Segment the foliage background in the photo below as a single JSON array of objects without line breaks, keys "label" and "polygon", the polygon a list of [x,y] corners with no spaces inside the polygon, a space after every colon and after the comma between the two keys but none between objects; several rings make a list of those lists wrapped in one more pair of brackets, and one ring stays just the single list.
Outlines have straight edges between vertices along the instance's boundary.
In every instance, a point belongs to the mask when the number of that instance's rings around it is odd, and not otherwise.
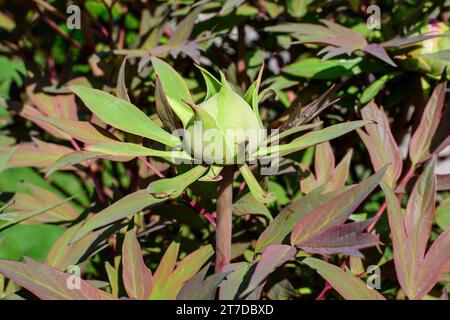
[{"label": "foliage background", "polygon": [[[411,48],[393,48],[388,51],[396,67],[359,50],[324,61],[317,56],[323,46],[319,44],[297,44],[306,37],[297,33],[298,27],[289,23],[320,24],[321,19],[335,22],[359,33],[370,43],[379,43],[399,37],[406,38],[434,30],[448,35],[449,1],[321,1],[270,0],[240,1],[73,1],[81,7],[81,30],[68,30],[66,8],[72,1],[4,1],[0,2],[0,189],[0,207],[21,193],[24,213],[43,207],[57,200],[73,197],[58,214],[76,217],[65,221],[25,221],[0,231],[0,259],[20,260],[24,255],[43,262],[59,237],[75,222],[81,222],[87,214],[99,211],[130,193],[143,188],[158,177],[137,159],[126,162],[98,160],[89,165],[56,172],[49,177],[45,176],[46,169],[60,156],[63,148],[75,148],[72,144],[32,119],[33,114],[24,114],[24,105],[32,105],[42,112],[59,112],[40,109],[39,102],[59,108],[62,102],[46,100],[57,95],[67,95],[67,85],[82,84],[115,93],[124,56],[128,56],[124,80],[131,102],[156,120],[154,73],[148,58],[155,55],[168,62],[183,75],[196,100],[201,100],[206,94],[200,72],[194,67],[194,62],[215,73],[222,69],[241,95],[257,77],[261,64],[265,63],[262,88],[277,90],[278,98],[268,95],[260,105],[261,118],[267,127],[275,128],[285,121],[296,106],[309,104],[334,85],[335,95],[341,99],[319,115],[325,126],[361,118],[361,109],[372,99],[384,109],[390,120],[390,128],[405,160],[403,166],[404,174],[410,165],[407,155],[408,141],[420,123],[425,105],[449,60],[450,40],[445,38],[432,39]],[[139,226],[138,235],[147,266],[154,271],[172,240],[179,239],[181,257],[203,246],[214,242],[214,228],[185,201],[174,200],[152,208],[135,216],[134,221]],[[315,148],[311,147],[290,157],[296,165],[289,167],[286,174],[265,179],[268,190],[276,194],[277,200],[265,210],[258,209],[256,215],[234,213],[232,254],[234,261],[252,261],[255,241],[268,225],[267,215],[275,217],[283,207],[302,196],[299,179],[307,168],[313,170]],[[285,264],[270,276],[262,294],[266,299],[288,299],[341,298],[338,293],[327,288],[322,278],[306,265],[294,261]],[[380,292],[387,298],[404,298],[395,275],[387,214],[376,225],[375,231],[380,237],[380,245],[364,250],[365,260],[360,260],[343,255],[330,256],[328,262],[340,266],[345,263],[355,275],[362,274],[361,267],[376,265],[381,266],[382,282]],[[119,233],[105,239],[100,250],[81,263],[85,278],[109,282],[105,287],[117,285],[116,291],[123,293],[124,289],[116,278],[119,272],[118,259],[123,235]],[[353,132],[331,142],[336,163],[344,158],[349,149],[353,151],[347,184],[356,183],[374,173],[369,153],[357,133]],[[196,182],[187,193],[210,212],[215,212],[216,185]],[[438,192],[436,218],[433,225],[432,238],[448,229],[450,208],[448,192]],[[351,217],[355,221],[364,220],[375,215],[384,201],[384,194],[378,189],[370,195]],[[381,30],[368,30],[366,9],[371,4],[377,4],[382,12]],[[449,173],[449,155],[444,150],[438,157],[437,173]],[[167,163],[152,157],[151,164],[168,177],[176,173]],[[36,144],[12,162],[8,151],[11,146],[31,145]],[[96,121],[78,99],[78,119]],[[436,299],[443,293],[446,281],[441,281],[427,297]],[[103,191],[97,193],[92,180],[100,183]],[[6,290],[0,281],[0,295],[6,296]],[[243,180],[235,180],[235,193]],[[441,56],[425,55],[441,52]],[[442,118],[448,122],[448,112]]]}]

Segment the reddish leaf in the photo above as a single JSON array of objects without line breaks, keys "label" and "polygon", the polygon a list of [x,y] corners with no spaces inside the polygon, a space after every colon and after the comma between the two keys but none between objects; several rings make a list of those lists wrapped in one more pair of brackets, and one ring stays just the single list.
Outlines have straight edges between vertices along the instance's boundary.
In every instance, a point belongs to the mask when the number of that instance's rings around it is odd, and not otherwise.
[{"label": "reddish leaf", "polygon": [[40,263],[26,257],[24,263],[14,261],[0,260],[0,272],[10,279],[14,281],[35,295],[40,299],[45,300],[99,300],[108,296],[108,294],[94,287],[86,281],[79,279],[80,288],[69,289],[68,283],[70,280],[71,275],[63,272],[52,267]]},{"label": "reddish leaf", "polygon": [[373,219],[365,221],[345,224],[334,226],[308,239],[308,240],[297,243],[296,246],[307,252],[323,254],[324,255],[342,253],[349,255],[363,258],[363,255],[359,251],[359,249],[365,248],[377,245],[378,241],[378,237],[369,233],[363,233],[366,228],[371,224]]},{"label": "reddish leaf", "polygon": [[409,152],[410,158],[413,164],[417,164],[425,160],[430,155],[433,138],[438,128],[440,122],[442,118],[442,114],[444,105],[447,82],[442,80],[435,88],[424,110],[422,118],[420,123],[411,139],[410,143]]},{"label": "reddish leaf", "polygon": [[361,111],[363,119],[375,121],[375,124],[369,124],[365,126],[366,132],[360,129],[357,130],[357,131],[369,152],[374,170],[377,171],[388,164],[390,164],[387,169],[386,174],[382,180],[390,187],[394,187],[401,174],[403,161],[400,151],[391,132],[388,119],[383,109],[378,107],[373,101],[365,107]]},{"label": "reddish leaf", "polygon": [[123,269],[122,276],[124,285],[129,297],[143,300],[149,298],[152,290],[153,279],[151,270],[145,265],[139,243],[136,237],[136,230],[128,230],[125,236],[122,249],[122,263]]},{"label": "reddish leaf", "polygon": [[298,222],[291,235],[291,242],[293,245],[297,245],[330,228],[344,223],[353,212],[362,202],[376,187],[384,175],[386,168],[383,168],[373,175],[360,183],[339,194],[338,195],[301,218]]}]

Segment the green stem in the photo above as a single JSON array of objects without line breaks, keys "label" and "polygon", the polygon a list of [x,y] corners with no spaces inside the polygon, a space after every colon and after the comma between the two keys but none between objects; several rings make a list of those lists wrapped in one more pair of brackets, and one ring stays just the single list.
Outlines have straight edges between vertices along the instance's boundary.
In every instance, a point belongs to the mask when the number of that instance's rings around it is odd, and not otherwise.
[{"label": "green stem", "polygon": [[230,263],[231,251],[232,225],[232,212],[233,190],[232,185],[234,178],[234,173],[235,169],[234,166],[227,166],[221,171],[222,179],[219,183],[216,211],[216,253],[215,272],[219,273],[223,271],[224,267]]}]

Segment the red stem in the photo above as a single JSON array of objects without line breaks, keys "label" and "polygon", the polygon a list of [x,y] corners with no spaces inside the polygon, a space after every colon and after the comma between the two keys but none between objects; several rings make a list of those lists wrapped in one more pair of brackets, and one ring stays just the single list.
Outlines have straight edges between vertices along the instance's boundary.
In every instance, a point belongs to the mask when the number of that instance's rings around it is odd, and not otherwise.
[{"label": "red stem", "polygon": [[234,166],[226,166],[222,171],[222,179],[219,183],[216,213],[217,217],[216,238],[216,249],[215,272],[219,273],[223,272],[224,267],[230,263],[231,257],[232,227],[232,205],[234,172],[235,170]]}]

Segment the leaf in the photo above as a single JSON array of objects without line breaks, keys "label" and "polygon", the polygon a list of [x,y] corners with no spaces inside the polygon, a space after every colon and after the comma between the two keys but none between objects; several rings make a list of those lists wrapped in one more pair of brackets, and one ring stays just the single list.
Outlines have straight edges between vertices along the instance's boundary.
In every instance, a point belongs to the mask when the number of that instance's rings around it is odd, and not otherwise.
[{"label": "leaf", "polygon": [[273,219],[269,209],[262,203],[256,200],[251,193],[246,193],[244,196],[240,197],[237,201],[233,203],[233,214],[239,216],[248,214],[253,215],[261,215],[267,218],[270,223]]},{"label": "leaf", "polygon": [[292,202],[281,211],[258,238],[255,248],[255,252],[259,252],[270,244],[281,243],[285,238],[294,228],[300,218],[315,208],[320,206],[322,201],[328,200],[330,196],[334,196],[334,192],[327,195],[323,195],[324,187],[319,187],[314,190],[305,196]]},{"label": "leaf", "polygon": [[153,288],[150,299],[155,300],[160,300],[175,299],[184,284],[195,275],[212,255],[213,253],[212,245],[205,246],[198,249],[187,256],[180,262],[175,269],[175,265],[178,253],[179,245],[173,242],[169,247],[160,263],[158,268],[154,275]]},{"label": "leaf", "polygon": [[63,132],[67,134],[72,138],[83,142],[87,144],[91,144],[105,142],[110,142],[116,140],[116,138],[102,128],[96,126],[88,122],[84,121],[79,121],[67,119],[54,118],[46,117],[39,117],[38,119],[47,123],[57,128]]},{"label": "leaf", "polygon": [[142,300],[148,299],[152,290],[153,279],[151,270],[145,265],[139,243],[136,237],[136,230],[133,229],[126,232],[122,248],[122,266],[123,268],[122,275],[124,286],[129,297]]},{"label": "leaf", "polygon": [[69,167],[76,164],[80,164],[84,162],[92,159],[101,158],[108,158],[109,156],[99,152],[75,151],[63,156],[55,161],[48,169],[46,173],[46,177],[48,177],[55,172],[61,169]]},{"label": "leaf", "polygon": [[155,57],[150,60],[161,83],[163,90],[172,109],[182,122],[185,128],[193,116],[192,110],[185,104],[181,101],[186,101],[192,103],[194,103],[188,88],[184,80],[170,65]]},{"label": "leaf", "polygon": [[226,1],[221,10],[219,13],[221,15],[227,13],[229,10],[234,9],[238,7],[246,1],[244,0],[226,0]]},{"label": "leaf", "polygon": [[50,191],[40,187],[31,184],[27,185],[29,189],[28,193],[17,192],[13,199],[14,203],[9,207],[5,213],[0,216],[0,220],[10,221],[8,223],[0,226],[0,230],[14,224],[24,221],[28,223],[58,223],[72,221],[79,217],[79,212],[68,202],[76,197],[62,198]]},{"label": "leaf", "polygon": [[124,56],[123,60],[122,61],[121,66],[119,70],[117,84],[116,89],[116,93],[117,97],[129,103],[131,103],[130,99],[128,95],[126,86],[125,77],[126,61],[127,63],[128,56]]},{"label": "leaf", "polygon": [[205,174],[208,169],[209,168],[205,166],[199,165],[184,173],[176,176],[172,178],[166,178],[154,181],[147,188],[147,192],[158,198],[167,198],[174,199],[179,197],[184,191],[188,186],[196,181]]},{"label": "leaf", "polygon": [[362,120],[358,120],[335,125],[319,130],[308,133],[296,139],[289,143],[270,147],[261,147],[256,154],[258,157],[269,155],[270,158],[275,156],[280,157],[285,156],[291,153],[299,151],[311,146],[336,138],[372,122],[370,121]]},{"label": "leaf", "polygon": [[236,263],[232,263],[225,266],[223,272],[227,273],[226,278],[220,285],[219,296],[219,300],[233,300],[238,298],[239,289],[240,289],[245,277],[250,268],[250,264],[247,262],[238,262]]},{"label": "leaf", "polygon": [[395,186],[402,172],[403,161],[402,156],[396,142],[390,129],[389,121],[383,108],[378,108],[374,102],[371,102],[360,111],[364,120],[371,120],[377,123],[365,125],[366,132],[358,129],[357,131],[369,152],[373,167],[376,172],[383,167],[389,164],[385,175],[383,181],[391,188]]},{"label": "leaf", "polygon": [[386,166],[373,175],[358,184],[353,186],[300,218],[291,235],[291,244],[296,245],[310,239],[314,236],[330,228],[343,224],[353,212],[362,202],[376,187],[386,172]]},{"label": "leaf", "polygon": [[319,185],[325,183],[331,179],[335,166],[335,159],[333,151],[331,145],[328,141],[323,143],[316,145],[315,150],[316,151],[315,156],[315,171],[316,179]]},{"label": "leaf", "polygon": [[12,149],[5,151],[7,152],[2,152],[0,155],[0,172],[3,171],[6,165],[10,160],[14,153],[16,149],[14,148],[10,148]]},{"label": "leaf", "polygon": [[405,229],[409,243],[412,245],[409,247],[413,261],[424,258],[427,245],[431,232],[431,228],[435,215],[436,180],[434,172],[435,170],[435,160],[432,160],[425,168],[415,185],[407,205],[405,216]]},{"label": "leaf", "polygon": [[0,152],[9,152],[13,149],[16,149],[4,166],[4,169],[23,167],[31,167],[44,168],[49,166],[56,160],[64,155],[73,151],[73,149],[60,145],[49,143],[34,139],[33,143],[22,143],[12,148],[0,148]]},{"label": "leaf", "polygon": [[145,147],[137,144],[125,142],[108,142],[92,145],[87,146],[85,150],[96,153],[102,153],[107,155],[125,157],[155,156],[156,157],[166,158],[172,162],[179,160],[191,160],[191,158],[186,152],[182,151],[172,151],[158,150]]},{"label": "leaf", "polygon": [[192,11],[178,24],[176,29],[170,39],[169,44],[170,46],[175,47],[179,46],[188,39],[191,34],[195,24],[196,19],[203,9],[202,6],[199,6]]},{"label": "leaf", "polygon": [[369,233],[364,233],[364,231],[373,221],[373,219],[364,221],[338,225],[327,229],[320,233],[313,236],[307,240],[296,244],[296,246],[307,252],[325,255],[341,253],[361,258],[365,257],[359,252],[359,249],[370,247],[378,244],[378,237]]},{"label": "leaf", "polygon": [[99,90],[80,86],[71,86],[70,88],[84,103],[88,108],[104,122],[120,130],[148,138],[159,142],[171,147],[177,146],[180,142],[178,138],[165,131],[159,127],[144,113],[135,106],[130,103]]},{"label": "leaf", "polygon": [[353,150],[349,149],[343,159],[339,163],[334,170],[332,179],[329,182],[326,190],[329,191],[336,190],[344,187],[349,175],[351,160],[353,154]]},{"label": "leaf", "polygon": [[147,191],[143,189],[130,194],[122,198],[108,207],[97,213],[86,221],[71,241],[71,243],[78,241],[92,231],[96,229],[100,228],[127,217],[133,215],[147,207],[160,203],[168,199],[165,198],[157,198],[147,193]]},{"label": "leaf", "polygon": [[162,122],[164,127],[171,132],[173,132],[179,128],[181,128],[182,124],[173,111],[166,97],[162,88],[162,85],[158,77],[156,77],[155,82],[155,100],[156,110],[158,115]]},{"label": "leaf", "polygon": [[[324,93],[318,98],[314,100],[307,105],[303,107],[300,105],[295,107],[289,114],[287,121],[282,124],[279,128],[281,132],[280,137],[281,138],[283,132],[299,127],[310,122],[316,118],[321,112],[339,100],[334,97],[336,89],[337,88],[333,85]],[[321,123],[317,121],[309,126],[315,126]]]},{"label": "leaf", "polygon": [[45,263],[62,271],[66,270],[68,266],[77,264],[87,259],[91,255],[102,248],[100,247],[105,244],[105,239],[110,232],[108,232],[107,228],[103,228],[91,233],[75,243],[69,243],[81,226],[81,224],[77,224],[65,230],[63,234],[54,243],[45,259]]},{"label": "leaf", "polygon": [[419,125],[411,138],[409,146],[409,155],[413,165],[420,163],[426,157],[431,153],[431,145],[435,134],[437,130],[442,117],[442,115],[445,99],[445,94],[447,85],[447,81],[441,81],[435,88],[425,108]]},{"label": "leaf", "polygon": [[315,270],[341,295],[347,300],[386,300],[383,296],[374,289],[369,289],[365,283],[361,280],[350,273],[346,272],[338,267],[337,267],[326,262],[315,258],[307,258],[302,261]]},{"label": "leaf", "polygon": [[207,100],[219,92],[222,85],[220,81],[215,78],[210,72],[198,65],[195,66],[201,71],[201,72],[205,82],[207,89],[206,98],[205,96],[205,101]]},{"label": "leaf", "polygon": [[431,290],[450,261],[450,234],[449,230],[441,234],[433,243],[430,249],[426,252],[427,247],[435,214],[436,177],[434,173],[436,160],[433,158],[427,165],[415,185],[407,205],[406,211],[404,215],[399,201],[393,192],[386,185],[382,185],[385,194],[394,252],[394,260],[397,277],[404,292],[411,299],[421,299]]},{"label": "leaf", "polygon": [[215,300],[216,292],[220,284],[227,275],[228,273],[224,272],[217,274],[215,274],[205,278],[207,272],[211,264],[209,264],[206,266],[192,278],[186,282],[179,292],[176,299],[179,300]]},{"label": "leaf", "polygon": [[289,75],[305,78],[322,80],[335,79],[344,76],[352,76],[360,74],[362,72],[360,64],[362,60],[360,57],[352,59],[334,59],[323,61],[318,58],[312,57],[314,58],[308,58],[297,61],[287,66],[283,70],[283,72]]},{"label": "leaf", "polygon": [[72,290],[68,288],[67,284],[71,275],[35,261],[29,258],[25,258],[25,263],[4,260],[0,260],[0,272],[10,279],[16,282],[42,300],[101,300],[102,296],[99,289],[97,289],[84,280],[79,279],[80,289]]},{"label": "leaf", "polygon": [[275,197],[273,193],[268,193],[266,194],[262,189],[255,177],[246,163],[242,165],[239,165],[239,169],[249,188],[253,196],[258,201],[264,203],[270,203],[274,201]]},{"label": "leaf", "polygon": [[250,278],[249,283],[247,287],[240,295],[241,299],[246,296],[258,288],[258,287],[264,280],[268,275],[272,273],[275,269],[283,264],[287,261],[294,257],[297,251],[294,247],[286,245],[282,245],[274,244],[275,245],[270,245],[263,250],[262,253],[261,258],[256,265],[256,267]]},{"label": "leaf", "polygon": [[394,78],[396,74],[392,73],[393,74],[388,74],[384,75],[369,85],[363,92],[359,100],[362,105],[366,104],[376,97],[376,96],[388,81]]}]

